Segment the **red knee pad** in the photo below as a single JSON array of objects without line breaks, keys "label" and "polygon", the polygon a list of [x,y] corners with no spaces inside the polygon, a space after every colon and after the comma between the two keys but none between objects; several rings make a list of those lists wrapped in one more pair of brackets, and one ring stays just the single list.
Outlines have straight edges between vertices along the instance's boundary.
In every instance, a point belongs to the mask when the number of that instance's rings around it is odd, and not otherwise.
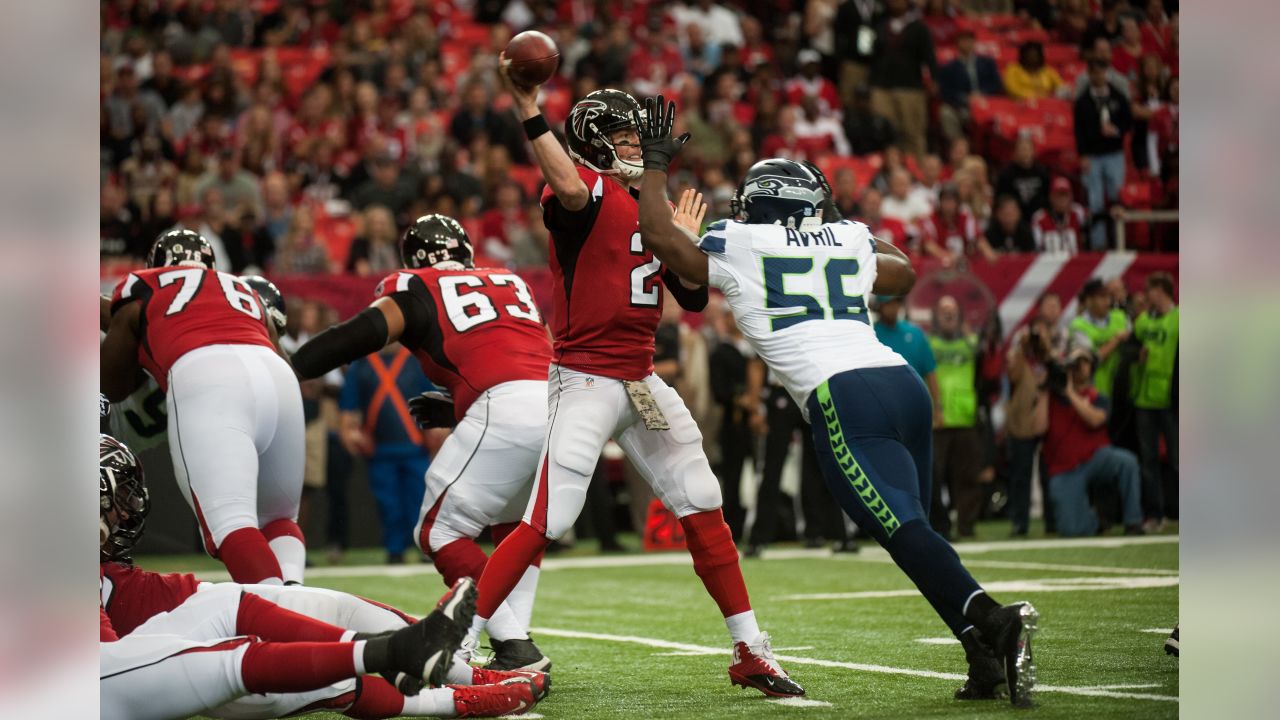
[{"label": "red knee pad", "polygon": [[463,577],[479,578],[485,568],[488,558],[474,540],[467,538],[452,541],[431,555],[435,565],[442,576],[446,585],[451,586],[459,579]]}]

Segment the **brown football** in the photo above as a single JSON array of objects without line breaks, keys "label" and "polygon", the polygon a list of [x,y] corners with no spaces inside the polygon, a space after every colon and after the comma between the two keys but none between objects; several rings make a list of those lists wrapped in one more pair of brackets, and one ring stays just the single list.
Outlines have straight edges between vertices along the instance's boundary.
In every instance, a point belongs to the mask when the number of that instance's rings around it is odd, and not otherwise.
[{"label": "brown football", "polygon": [[557,46],[549,36],[541,32],[530,30],[519,33],[513,37],[505,49],[505,54],[511,79],[518,85],[525,87],[533,87],[547,82],[553,75],[558,67],[560,56]]}]

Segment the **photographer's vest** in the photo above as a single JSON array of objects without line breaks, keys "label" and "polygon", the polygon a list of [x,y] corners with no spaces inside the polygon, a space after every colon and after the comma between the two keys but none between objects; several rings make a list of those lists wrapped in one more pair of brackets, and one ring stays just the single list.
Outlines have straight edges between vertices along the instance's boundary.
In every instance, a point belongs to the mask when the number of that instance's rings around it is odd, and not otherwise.
[{"label": "photographer's vest", "polygon": [[975,426],[978,400],[976,386],[976,369],[977,339],[974,334],[951,339],[930,335],[929,342],[934,353],[937,365],[935,372],[940,394],[943,414],[943,426],[949,428],[971,427]]},{"label": "photographer's vest", "polygon": [[[1128,319],[1122,310],[1114,309],[1109,312],[1105,326],[1100,327],[1082,313],[1070,322],[1070,329],[1088,337],[1092,344],[1092,350],[1096,353],[1105,344],[1126,328]],[[1114,375],[1119,364],[1121,353],[1113,351],[1106,359],[1098,364],[1094,377],[1094,385],[1102,396],[1111,397],[1114,381]]]},{"label": "photographer's vest", "polygon": [[1157,317],[1147,312],[1138,317],[1134,324],[1135,334],[1147,351],[1146,361],[1138,366],[1137,381],[1133,393],[1134,406],[1141,409],[1166,409],[1170,407],[1174,368],[1177,356],[1179,329],[1179,309],[1175,307],[1165,314]]}]

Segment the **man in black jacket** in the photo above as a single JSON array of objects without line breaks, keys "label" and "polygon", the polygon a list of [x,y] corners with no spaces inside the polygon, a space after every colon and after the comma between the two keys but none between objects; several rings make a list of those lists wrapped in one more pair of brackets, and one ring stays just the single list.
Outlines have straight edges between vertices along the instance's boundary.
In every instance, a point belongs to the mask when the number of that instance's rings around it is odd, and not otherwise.
[{"label": "man in black jacket", "polygon": [[1124,139],[1132,128],[1132,116],[1129,101],[1107,78],[1108,63],[1095,57],[1088,64],[1089,86],[1077,97],[1074,108],[1075,139],[1082,168],[1082,181],[1086,189],[1092,225],[1090,243],[1093,250],[1105,250],[1107,238],[1106,208],[1117,200],[1125,179]]},{"label": "man in black jacket", "polygon": [[840,63],[839,78],[839,89],[842,103],[848,105],[853,99],[855,89],[866,84],[875,43],[876,28],[883,13],[881,0],[844,0],[838,8],[835,20],[835,54]]},{"label": "man in black jacket", "polygon": [[995,191],[997,196],[1006,195],[1016,198],[1024,226],[1035,212],[1048,206],[1048,194],[1050,182],[1050,174],[1048,169],[1037,161],[1034,139],[1028,134],[1020,134],[1014,148],[1012,161],[997,176]]},{"label": "man in black jacket", "polygon": [[932,78],[938,76],[932,36],[917,13],[909,9],[907,0],[886,0],[887,16],[879,24],[875,41],[874,56],[870,70],[870,83],[873,89],[872,104],[876,111],[889,119],[898,132],[903,151],[919,158],[924,154],[928,119],[924,74],[926,68]]},{"label": "man in black jacket", "polygon": [[949,141],[964,135],[964,126],[969,116],[969,100],[972,95],[986,96],[1003,95],[1003,83],[995,59],[975,53],[975,36],[971,29],[963,28],[956,35],[957,57],[939,69],[938,79],[939,91],[943,104],[940,108],[940,124],[944,137]]}]

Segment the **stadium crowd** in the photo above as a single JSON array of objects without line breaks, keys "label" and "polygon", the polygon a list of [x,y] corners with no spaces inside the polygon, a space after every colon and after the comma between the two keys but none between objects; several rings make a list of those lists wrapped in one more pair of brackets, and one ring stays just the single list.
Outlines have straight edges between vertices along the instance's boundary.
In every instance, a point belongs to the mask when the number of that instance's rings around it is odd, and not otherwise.
[{"label": "stadium crowd", "polygon": [[[197,231],[214,244],[220,269],[278,276],[344,274],[379,277],[399,267],[398,236],[414,217],[435,212],[458,218],[489,262],[520,269],[546,266],[548,237],[537,201],[542,181],[493,67],[512,33],[533,27],[552,34],[561,51],[560,74],[542,89],[543,108],[557,134],[573,102],[599,87],[621,87],[640,97],[662,91],[679,102],[681,129],[694,133],[674,179],[710,198],[709,222],[727,216],[735,181],[759,158],[775,156],[812,160],[830,177],[837,206],[911,254],[954,266],[990,261],[1005,253],[1071,253],[1115,247],[1114,223],[1128,209],[1176,208],[1178,197],[1178,17],[1176,0],[833,0],[658,3],[630,0],[423,2],[416,0],[105,0],[101,5],[101,254],[104,270],[135,266],[156,234],[177,225]],[[944,532],[971,536],[975,520],[1003,507],[1017,534],[1026,534],[1037,447],[1047,526],[1064,534],[1094,533],[1090,496],[1103,523],[1151,530],[1176,513],[1176,297],[1171,278],[1154,276],[1136,293],[1117,282],[1086,285],[1076,317],[1062,318],[1062,298],[1046,295],[1033,322],[1004,346],[998,327],[968,327],[954,298],[938,300],[926,333],[908,323],[899,298],[880,298],[877,330],[927,377],[939,403],[934,520]],[[747,546],[757,550],[803,526],[806,539],[848,545],[844,525],[809,463],[804,463],[800,523],[779,495],[783,463],[799,413],[745,350],[727,311],[717,303],[696,330],[672,312],[659,333],[659,366],[695,410],[726,485],[726,519],[741,538],[745,522],[735,483],[743,464],[760,459],[760,501]],[[330,380],[330,394],[313,385],[308,417],[322,424],[309,442],[328,445],[332,457],[359,450],[358,428],[320,411],[321,399],[336,396],[341,381]],[[1176,253],[1177,227],[1137,225],[1128,235],[1132,248]],[[337,318],[315,302],[294,303],[293,336],[313,334]],[[340,522],[329,539],[342,544]]]}]

